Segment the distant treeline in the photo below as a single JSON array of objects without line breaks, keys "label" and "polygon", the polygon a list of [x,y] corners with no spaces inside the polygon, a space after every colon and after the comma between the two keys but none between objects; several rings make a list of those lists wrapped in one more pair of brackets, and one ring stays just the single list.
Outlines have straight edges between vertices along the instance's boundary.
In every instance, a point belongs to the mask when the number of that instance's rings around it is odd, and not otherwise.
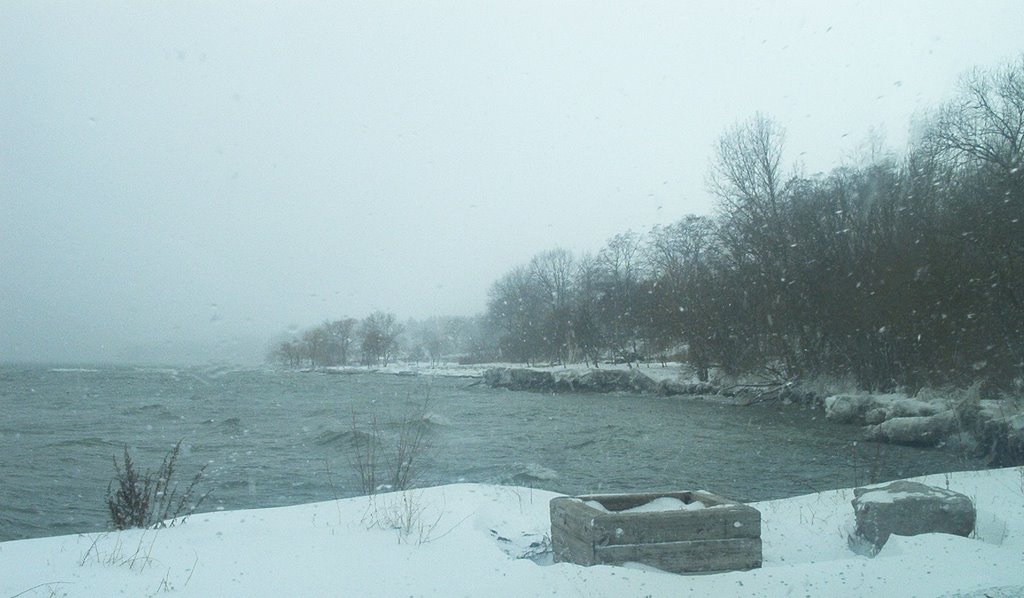
[{"label": "distant treeline", "polygon": [[399,326],[393,314],[375,313],[360,322],[350,318],[324,324],[277,348],[277,358],[295,364],[386,363],[400,352],[411,359],[436,360],[455,354],[460,361],[583,362],[686,359],[705,380],[711,367],[730,375],[765,374],[788,380],[818,376],[851,377],[865,389],[918,388],[925,385],[966,385],[981,380],[1002,388],[1022,385],[1024,369],[1024,55],[1007,66],[965,74],[956,96],[917,125],[913,141],[902,158],[870,146],[856,165],[842,166],[823,176],[787,175],[783,170],[784,130],[762,114],[734,126],[720,138],[707,184],[719,201],[715,216],[695,216],[639,234],[627,231],[614,237],[595,255],[575,255],[563,249],[548,250],[504,275],[491,286],[485,315],[469,318],[438,318]]},{"label": "distant treeline", "polygon": [[421,321],[410,319],[401,324],[394,313],[377,311],[360,320],[348,317],[324,323],[306,330],[292,339],[281,341],[272,349],[270,359],[293,368],[312,368],[354,365],[386,366],[397,359],[435,364],[452,360],[463,363],[476,363],[497,359],[497,353],[481,316],[469,317],[456,316],[431,318]]},{"label": "distant treeline", "polygon": [[613,356],[623,360],[681,353],[705,376],[712,366],[732,374],[769,372],[786,380],[817,375],[850,376],[866,389],[973,383],[981,378],[1002,387],[1021,383],[1024,367],[1024,59],[999,68],[965,74],[956,96],[919,124],[905,157],[867,151],[860,165],[839,167],[826,176],[788,176],[783,171],[784,131],[778,124],[760,114],[726,132],[720,139],[707,184],[719,201],[715,217],[692,216],[644,234],[624,233],[613,238],[595,255],[575,256],[561,249],[547,251],[501,277],[491,288],[487,317],[503,357],[520,362],[596,360]]}]

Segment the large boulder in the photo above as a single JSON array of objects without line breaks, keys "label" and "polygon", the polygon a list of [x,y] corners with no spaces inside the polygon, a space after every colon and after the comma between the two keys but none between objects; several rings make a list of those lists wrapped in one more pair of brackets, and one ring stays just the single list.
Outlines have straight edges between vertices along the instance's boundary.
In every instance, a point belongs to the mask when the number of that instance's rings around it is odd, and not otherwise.
[{"label": "large boulder", "polygon": [[651,392],[657,389],[657,383],[649,377],[635,369],[628,370],[610,369],[592,369],[579,374],[573,374],[574,384],[573,390],[579,392],[607,393],[612,392]]},{"label": "large boulder", "polygon": [[987,458],[989,465],[997,467],[1015,466],[1024,464],[1024,413],[1006,414],[1014,412],[1007,408],[989,409],[983,409],[980,414],[973,419],[973,430],[979,443],[979,452]]},{"label": "large boulder", "polygon": [[883,408],[886,412],[886,419],[897,417],[922,417],[935,415],[948,410],[949,406],[945,403],[941,401],[926,401],[918,399],[901,397],[896,398],[887,403]]},{"label": "large boulder", "polygon": [[936,446],[945,440],[956,430],[957,420],[955,412],[951,411],[944,411],[935,415],[927,416],[895,417],[874,425],[870,425],[865,428],[865,436],[867,440],[871,440],[913,446]]},{"label": "large boulder", "polygon": [[553,391],[555,386],[554,378],[550,372],[540,371],[522,368],[490,368],[484,372],[483,377],[485,383],[496,388],[506,388],[512,390],[520,390],[546,392]]},{"label": "large boulder", "polygon": [[716,386],[706,382],[692,382],[686,383],[663,379],[657,383],[656,389],[656,393],[661,396],[690,395],[709,395],[718,394],[719,390]]},{"label": "large boulder", "polygon": [[825,409],[826,419],[838,423],[863,424],[865,414],[869,411],[878,407],[876,397],[872,395],[856,395],[845,394],[829,396],[825,400]]},{"label": "large boulder", "polygon": [[871,409],[864,414],[864,422],[869,425],[876,425],[885,421],[889,417],[887,409],[877,407]]},{"label": "large boulder", "polygon": [[621,390],[628,386],[628,372],[620,370],[606,370],[596,369],[586,371],[581,374],[574,373],[575,387],[572,389],[578,392],[585,392],[606,393]]},{"label": "large boulder", "polygon": [[976,515],[974,506],[968,496],[949,490],[904,480],[900,480],[883,485],[854,489],[855,498],[852,502],[856,519],[856,530],[849,538],[849,546],[856,552],[873,556],[878,552],[892,534],[907,536],[929,533],[944,533],[967,536],[974,530]]},{"label": "large boulder", "polygon": [[483,373],[484,382],[489,386],[519,391],[550,392],[580,392],[599,393],[622,392],[653,393],[658,389],[658,383],[638,370],[596,369],[583,371],[573,370],[539,371],[526,368],[490,368]]},{"label": "large boulder", "polygon": [[629,386],[627,390],[631,390],[637,392],[647,393],[656,392],[658,383],[650,377],[644,374],[637,369],[629,370],[628,384]]},{"label": "large boulder", "polygon": [[877,424],[889,419],[899,417],[921,417],[935,415],[950,408],[944,404],[915,399],[899,394],[840,394],[825,398],[825,410],[827,419],[836,423],[869,424]]},{"label": "large boulder", "polygon": [[866,413],[873,408],[870,396],[863,394],[836,394],[825,397],[825,420],[839,424],[854,424],[862,422]]}]

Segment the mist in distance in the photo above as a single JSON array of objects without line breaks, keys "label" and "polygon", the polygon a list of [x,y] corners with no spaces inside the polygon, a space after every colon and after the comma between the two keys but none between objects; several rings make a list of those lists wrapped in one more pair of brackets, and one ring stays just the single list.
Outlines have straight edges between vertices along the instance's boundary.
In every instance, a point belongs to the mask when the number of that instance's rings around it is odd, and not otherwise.
[{"label": "mist in distance", "polygon": [[596,250],[613,234],[674,222],[688,213],[707,214],[715,207],[704,183],[716,139],[732,124],[760,110],[786,127],[786,168],[810,174],[856,160],[874,131],[895,151],[903,150],[915,120],[948,98],[961,72],[1017,55],[1024,6],[1017,2],[942,5],[920,2],[893,3],[688,6],[672,2],[639,5],[526,3],[404,4],[99,3],[13,2],[0,18],[0,302],[0,361],[190,363],[214,359],[252,363],[261,358],[271,336],[330,319],[388,309],[403,318],[481,313],[491,281],[543,249]]}]

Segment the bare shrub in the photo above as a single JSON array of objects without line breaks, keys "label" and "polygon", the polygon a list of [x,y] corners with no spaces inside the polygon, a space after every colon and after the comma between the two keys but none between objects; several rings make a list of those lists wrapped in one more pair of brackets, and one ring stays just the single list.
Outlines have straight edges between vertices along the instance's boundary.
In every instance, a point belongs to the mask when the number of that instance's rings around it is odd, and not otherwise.
[{"label": "bare shrub", "polygon": [[437,530],[444,513],[443,507],[435,513],[423,502],[421,491],[404,491],[379,495],[371,494],[362,522],[369,530],[374,528],[394,531],[399,543],[420,545],[428,543],[448,533],[438,534]]},{"label": "bare shrub", "polygon": [[352,416],[352,453],[349,457],[350,464],[359,479],[359,486],[362,493],[368,495],[376,492],[378,485],[377,477],[379,468],[378,459],[378,449],[382,440],[382,434],[377,416],[371,418],[368,431],[363,431],[362,427],[354,410]]},{"label": "bare shrub", "polygon": [[409,490],[417,483],[419,464],[430,451],[428,411],[429,396],[420,405],[398,421],[384,425],[376,414],[364,426],[356,413],[352,414],[350,465],[356,475],[360,489],[369,501],[362,522],[366,527],[395,531],[400,543],[424,544],[437,538],[437,527],[443,515],[443,509],[435,514],[428,514],[427,506],[421,500],[421,493]]},{"label": "bare shrub", "polygon": [[413,487],[417,479],[419,462],[429,451],[429,439],[427,435],[428,422],[426,418],[429,399],[426,399],[414,413],[397,423],[397,431],[392,438],[387,435],[377,416],[371,417],[368,427],[364,428],[354,411],[352,415],[352,451],[350,455],[350,464],[357,476],[362,494],[370,495],[382,490],[402,491]]},{"label": "bare shrub", "polygon": [[106,503],[111,524],[118,530],[133,528],[159,528],[182,522],[196,510],[211,492],[199,494],[197,489],[205,470],[205,465],[201,467],[181,494],[178,494],[178,483],[175,478],[177,458],[180,454],[181,444],[180,439],[164,458],[160,468],[155,472],[147,470],[143,473],[137,468],[126,445],[123,452],[123,461],[119,463],[117,457],[113,457],[115,476],[107,486]]}]

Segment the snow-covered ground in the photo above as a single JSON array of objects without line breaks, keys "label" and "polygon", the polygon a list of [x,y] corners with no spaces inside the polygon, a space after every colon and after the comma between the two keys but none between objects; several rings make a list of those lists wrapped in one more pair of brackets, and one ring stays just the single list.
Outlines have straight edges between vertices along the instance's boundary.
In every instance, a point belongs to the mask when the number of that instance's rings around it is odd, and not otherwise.
[{"label": "snow-covered ground", "polygon": [[690,596],[1024,596],[1024,470],[1017,468],[925,476],[914,480],[962,492],[973,499],[979,513],[973,538],[936,534],[891,538],[875,559],[856,555],[848,549],[846,535],[853,524],[852,491],[848,489],[753,504],[763,515],[764,567],[753,571],[682,577],[646,568],[552,564],[541,555],[549,528],[548,503],[556,494],[525,488],[464,484],[280,508],[199,514],[177,527],[0,542],[0,596],[383,596]]}]

